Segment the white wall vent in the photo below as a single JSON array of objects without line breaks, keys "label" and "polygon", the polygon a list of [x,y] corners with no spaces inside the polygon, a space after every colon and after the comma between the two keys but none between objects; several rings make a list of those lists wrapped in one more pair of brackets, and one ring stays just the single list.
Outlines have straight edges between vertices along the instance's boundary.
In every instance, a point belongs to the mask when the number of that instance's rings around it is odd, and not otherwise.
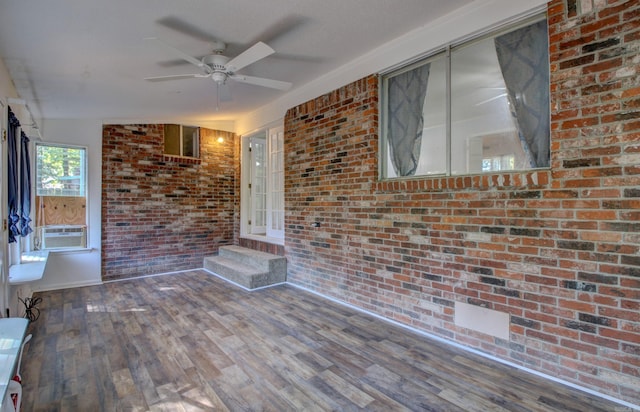
[{"label": "white wall vent", "polygon": [[62,225],[58,226],[47,226],[42,229],[42,248],[45,249],[68,248],[82,248],[86,247],[86,226],[74,225]]}]

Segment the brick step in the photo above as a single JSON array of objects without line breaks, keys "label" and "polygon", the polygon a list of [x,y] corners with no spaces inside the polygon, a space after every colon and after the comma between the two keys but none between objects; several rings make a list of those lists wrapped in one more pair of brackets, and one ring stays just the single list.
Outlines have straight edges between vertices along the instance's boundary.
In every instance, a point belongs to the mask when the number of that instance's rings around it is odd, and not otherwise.
[{"label": "brick step", "polygon": [[229,281],[248,289],[254,289],[273,285],[286,281],[286,260],[284,257],[237,246],[224,246],[219,248],[219,254],[215,256],[204,257],[204,268]]}]

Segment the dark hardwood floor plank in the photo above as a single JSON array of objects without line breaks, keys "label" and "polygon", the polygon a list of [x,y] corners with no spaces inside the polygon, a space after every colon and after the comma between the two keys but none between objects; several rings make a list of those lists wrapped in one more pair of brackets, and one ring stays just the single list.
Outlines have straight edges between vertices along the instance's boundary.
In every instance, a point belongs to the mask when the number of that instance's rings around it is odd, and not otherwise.
[{"label": "dark hardwood floor plank", "polygon": [[23,368],[23,411],[305,411],[486,411],[545,412],[563,410],[613,411],[618,404],[546,380],[426,337],[366,314],[287,285],[249,292],[229,284],[201,270],[109,283],[103,285],[38,293],[42,299],[40,319],[29,326],[33,338],[26,348]]},{"label": "dark hardwood floor plank", "polygon": [[289,384],[289,380],[284,377],[276,370],[264,360],[263,356],[254,351],[249,348],[247,348],[236,352],[236,359],[238,364],[255,380],[263,380],[267,382],[276,390],[281,390]]},{"label": "dark hardwood floor plank", "polygon": [[389,369],[388,369],[375,364],[368,368],[366,373],[361,380],[395,401],[405,406],[411,410],[432,411],[461,411],[463,410],[443,399],[438,396],[439,390],[435,391],[429,390],[410,379]]},{"label": "dark hardwood floor plank", "polygon": [[373,397],[361,390],[360,391],[359,385],[355,385],[345,379],[344,379],[330,369],[326,369],[317,375],[326,382],[325,383],[331,387],[356,406],[364,409],[375,400]]}]

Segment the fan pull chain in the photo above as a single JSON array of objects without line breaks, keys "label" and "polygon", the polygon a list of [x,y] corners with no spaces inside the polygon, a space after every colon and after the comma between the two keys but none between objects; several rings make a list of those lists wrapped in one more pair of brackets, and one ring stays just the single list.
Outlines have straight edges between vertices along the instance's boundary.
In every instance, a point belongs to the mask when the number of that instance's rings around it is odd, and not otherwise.
[{"label": "fan pull chain", "polygon": [[216,111],[219,111],[220,99],[220,83],[216,82]]}]

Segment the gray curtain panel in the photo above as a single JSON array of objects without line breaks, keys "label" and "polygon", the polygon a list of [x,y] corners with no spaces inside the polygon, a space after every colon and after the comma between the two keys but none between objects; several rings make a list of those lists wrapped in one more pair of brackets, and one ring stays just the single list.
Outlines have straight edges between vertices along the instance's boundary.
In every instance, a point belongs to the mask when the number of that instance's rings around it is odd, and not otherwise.
[{"label": "gray curtain panel", "polygon": [[388,123],[387,138],[389,146],[389,152],[394,169],[397,176],[413,176],[418,164],[420,154],[423,128],[423,110],[429,75],[430,65],[426,64],[390,78],[388,84]]},{"label": "gray curtain panel", "polygon": [[506,86],[512,112],[518,128],[518,132],[523,148],[529,159],[531,168],[542,167],[548,167],[550,162],[550,155],[549,82],[548,39],[546,19],[539,22],[500,36],[495,39],[495,44],[497,55]]}]

